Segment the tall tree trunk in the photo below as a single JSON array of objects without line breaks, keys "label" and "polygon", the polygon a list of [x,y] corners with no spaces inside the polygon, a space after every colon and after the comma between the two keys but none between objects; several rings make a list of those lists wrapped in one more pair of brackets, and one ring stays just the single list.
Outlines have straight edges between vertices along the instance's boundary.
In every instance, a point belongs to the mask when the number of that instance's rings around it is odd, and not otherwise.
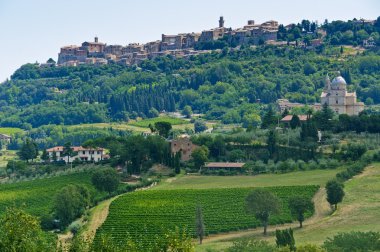
[{"label": "tall tree trunk", "polygon": [[300,228],[304,227],[303,226],[303,222],[301,220],[300,222]]},{"label": "tall tree trunk", "polygon": [[265,222],[263,223],[264,229],[264,235],[267,235],[267,222]]}]

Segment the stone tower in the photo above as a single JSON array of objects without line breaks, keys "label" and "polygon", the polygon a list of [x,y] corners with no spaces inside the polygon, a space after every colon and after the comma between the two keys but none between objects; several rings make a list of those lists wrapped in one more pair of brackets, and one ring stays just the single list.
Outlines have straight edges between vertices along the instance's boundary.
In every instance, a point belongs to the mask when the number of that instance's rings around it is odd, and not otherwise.
[{"label": "stone tower", "polygon": [[219,23],[219,28],[225,27],[224,26],[224,17],[222,16],[220,16]]}]

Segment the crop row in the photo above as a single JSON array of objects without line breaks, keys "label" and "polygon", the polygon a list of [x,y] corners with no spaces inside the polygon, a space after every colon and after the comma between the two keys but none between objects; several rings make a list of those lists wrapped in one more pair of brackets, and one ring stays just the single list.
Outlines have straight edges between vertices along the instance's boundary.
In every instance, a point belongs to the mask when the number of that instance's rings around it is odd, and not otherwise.
[{"label": "crop row", "polygon": [[[178,190],[163,190],[141,191],[127,194],[117,199],[111,204],[109,216],[97,233],[97,238],[101,234],[108,234],[121,242],[127,236],[137,239],[143,239],[150,240],[168,230],[172,230],[176,227],[185,228],[192,234],[194,234],[195,222],[195,210],[197,205],[201,205],[204,218],[204,222],[207,234],[217,233],[250,228],[259,226],[260,224],[253,216],[246,213],[245,208],[245,197],[254,189],[250,188],[228,188],[224,189],[210,189],[196,190],[192,189]],[[318,186],[292,186],[290,187],[274,187],[266,188],[279,197],[281,204],[281,210],[279,214],[275,215],[270,218],[270,224],[279,224],[293,221],[287,203],[289,198],[295,195],[301,195],[311,199],[318,189]],[[312,214],[310,211],[307,216]]]},{"label": "crop row", "polygon": [[63,187],[69,184],[76,184],[85,185],[89,188],[95,191],[91,184],[91,176],[86,172],[78,173],[49,178],[40,179],[10,184],[0,184],[0,214],[8,207],[19,207],[36,216],[43,216],[49,214],[52,210],[55,194]]}]

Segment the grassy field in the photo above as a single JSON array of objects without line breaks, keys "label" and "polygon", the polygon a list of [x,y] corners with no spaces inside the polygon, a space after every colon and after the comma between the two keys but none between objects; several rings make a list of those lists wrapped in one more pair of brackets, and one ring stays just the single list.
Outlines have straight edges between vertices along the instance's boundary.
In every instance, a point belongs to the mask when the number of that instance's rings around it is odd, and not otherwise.
[{"label": "grassy field", "polygon": [[2,127],[1,127],[0,128],[0,134],[1,134],[14,135],[12,134],[23,132],[23,130],[19,128]]},{"label": "grassy field", "polygon": [[56,177],[41,179],[37,179],[32,181],[28,181],[9,184],[0,184],[0,213],[4,211],[8,207],[16,206],[21,208],[34,215],[41,216],[50,212],[52,208],[55,195],[61,188],[69,184],[78,184],[87,186],[93,193],[97,193],[97,192],[91,183],[91,176],[86,172],[78,173]]},{"label": "grassy field", "polygon": [[75,128],[79,128],[77,127],[84,128],[93,128],[93,127],[98,128],[105,129],[103,128],[108,128],[112,127],[113,129],[129,131],[138,132],[150,132],[149,128],[144,128],[130,125],[127,123],[94,123],[92,124],[84,124],[68,126],[68,127]]},{"label": "grassy field", "polygon": [[[93,127],[102,129],[111,127],[114,129],[118,130],[122,130],[142,133],[145,132],[150,132],[150,130],[148,126],[151,122],[153,125],[155,121],[166,121],[171,122],[169,121],[173,119],[176,120],[175,118],[164,117],[160,117],[160,118],[164,118],[163,120],[159,120],[158,118],[142,120],[137,122],[135,121],[128,123],[102,123],[84,124],[68,126],[68,127],[73,128],[93,128]],[[182,120],[180,124],[178,121],[176,123],[178,124],[172,124],[173,129],[181,129],[183,130],[187,128],[192,129],[194,129],[194,124],[188,122],[181,119],[179,119],[178,120]]]},{"label": "grassy field", "polygon": [[302,185],[319,185],[323,186],[328,180],[334,178],[335,174],[343,170],[343,168],[331,170],[317,170],[303,171],[281,174],[266,174],[254,176],[208,176],[184,175],[174,178],[170,178],[151,190],[163,189],[167,190],[176,189],[196,189],[219,188],[249,187],[287,186]]},{"label": "grassy field", "polygon": [[159,117],[147,119],[135,121],[130,122],[129,125],[146,128],[150,127],[149,126],[149,124],[153,125],[157,122],[167,122],[173,124],[171,125],[176,125],[189,124],[189,122],[183,119],[178,118],[174,118],[165,116],[160,116],[162,117]]},{"label": "grassy field", "polygon": [[306,227],[302,230],[297,230],[295,233],[295,239],[300,243],[314,243],[321,244],[327,238],[339,232],[356,231],[375,231],[380,232],[380,227],[379,223],[380,219],[380,163],[375,164],[370,166],[361,174],[346,182],[345,185],[345,196],[343,202],[338,206],[338,210],[330,216],[326,217],[322,221],[315,225]]},{"label": "grassy field", "polygon": [[1,151],[0,162],[0,169],[5,169],[6,165],[7,165],[8,161],[13,159],[17,157],[16,151],[6,150],[5,151]]}]

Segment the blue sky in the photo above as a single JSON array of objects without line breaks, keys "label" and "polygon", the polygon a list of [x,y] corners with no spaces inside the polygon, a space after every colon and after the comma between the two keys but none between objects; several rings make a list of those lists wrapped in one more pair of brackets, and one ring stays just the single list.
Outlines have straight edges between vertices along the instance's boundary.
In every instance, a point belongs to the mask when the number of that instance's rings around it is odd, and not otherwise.
[{"label": "blue sky", "polygon": [[311,1],[303,0],[273,1],[239,0],[230,1],[226,0],[213,1],[199,0],[182,1],[168,0],[147,0],[143,1],[117,0],[108,0],[104,1],[92,0],[0,0],[0,82],[6,79],[20,66],[28,62],[44,62],[50,57],[57,59],[57,55],[61,46],[72,44],[79,44],[85,41],[92,41],[94,36],[98,36],[100,41],[109,44],[118,44],[125,45],[132,42],[138,42],[142,43],[160,39],[162,34],[174,34],[182,32],[200,31],[217,26],[220,14],[225,17],[225,26],[234,28],[243,26],[249,19],[253,19],[258,23],[273,19],[285,24],[301,21],[303,19],[316,20],[323,22],[326,17],[329,21],[359,18],[376,19],[380,14],[380,0],[319,0]]}]

